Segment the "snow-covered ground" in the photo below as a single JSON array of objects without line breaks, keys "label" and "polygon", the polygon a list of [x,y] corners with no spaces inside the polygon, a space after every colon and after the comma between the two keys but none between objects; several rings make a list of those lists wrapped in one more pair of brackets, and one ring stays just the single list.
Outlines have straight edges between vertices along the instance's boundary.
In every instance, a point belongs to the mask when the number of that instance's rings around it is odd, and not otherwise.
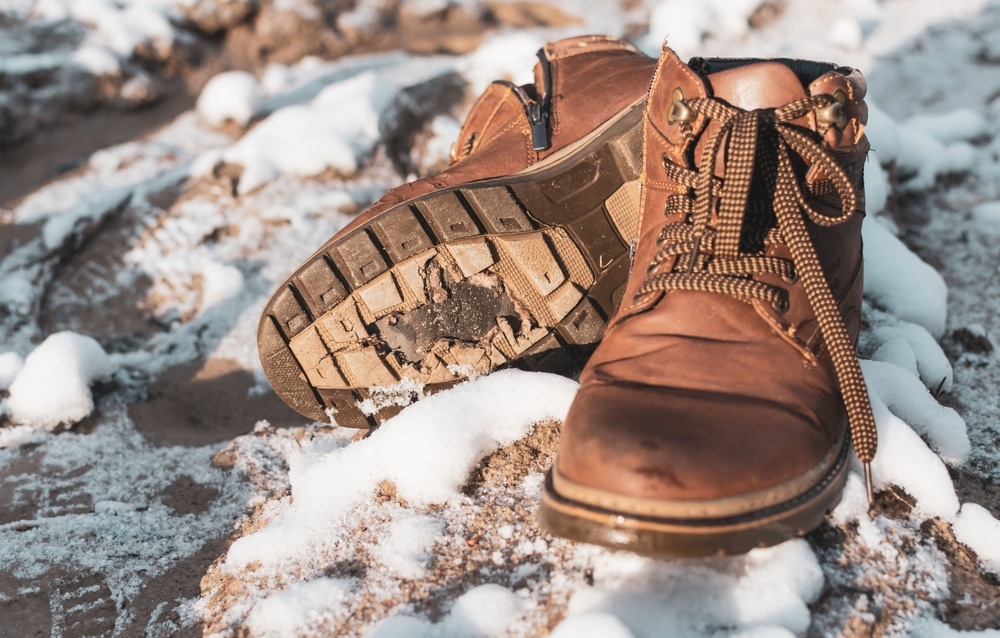
[{"label": "snow-covered ground", "polygon": [[[206,85],[196,106],[151,135],[95,152],[78,168],[0,211],[0,635],[140,635],[587,636],[1000,635],[1000,320],[1000,7],[984,0],[850,0],[767,2],[756,0],[497,3],[420,0],[408,9],[429,18],[450,11],[503,17],[468,54],[421,56],[393,50],[220,74]],[[569,378],[514,371],[497,372],[416,402],[364,440],[334,425],[308,422],[280,405],[262,375],[255,348],[257,318],[269,292],[320,243],[391,186],[442,168],[462,117],[486,82],[499,77],[529,82],[536,49],[547,40],[590,31],[626,35],[654,56],[664,35],[681,56],[794,56],[859,66],[869,78],[871,159],[866,174],[869,215],[865,222],[866,302],[861,352],[880,435],[874,473],[879,507],[869,516],[861,478],[851,475],[842,503],[822,527],[803,539],[729,559],[661,561],[571,543],[540,533],[532,515],[576,383]],[[30,22],[70,21],[81,35],[64,55],[109,74],[145,45],[168,54],[196,4],[180,0],[118,2],[49,0],[0,8]],[[380,2],[362,0],[337,18],[344,28],[370,27],[385,13]],[[0,60],[0,73],[44,60],[17,55]],[[241,3],[198,3],[204,21]],[[306,14],[317,7],[304,0],[276,3]]]}]

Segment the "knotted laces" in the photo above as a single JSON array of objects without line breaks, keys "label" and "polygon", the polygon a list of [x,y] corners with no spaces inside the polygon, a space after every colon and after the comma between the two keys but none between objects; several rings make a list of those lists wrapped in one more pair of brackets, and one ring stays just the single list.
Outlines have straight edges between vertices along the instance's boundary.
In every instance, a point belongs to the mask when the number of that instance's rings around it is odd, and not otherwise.
[{"label": "knotted laces", "polygon": [[[752,278],[754,274],[776,274],[790,284],[800,278],[831,358],[848,417],[852,446],[864,467],[869,501],[873,499],[870,465],[877,448],[876,427],[859,362],[807,228],[806,219],[819,226],[829,227],[845,222],[853,215],[857,200],[850,178],[821,143],[789,122],[835,102],[833,98],[825,95],[802,98],[776,109],[746,111],[712,98],[685,99],[682,105],[721,125],[705,145],[698,171],[678,166],[664,156],[663,165],[670,179],[688,188],[688,193],[669,196],[665,212],[668,217],[684,212],[684,221],[667,224],[658,238],[658,251],[649,267],[648,276],[637,295],[658,291],[685,290],[708,292],[771,303],[779,313],[788,309],[787,290]],[[810,206],[794,168],[792,153],[823,172],[829,181],[818,184],[839,194],[842,212],[837,218],[820,213]],[[713,169],[725,139],[725,179],[714,177]],[[786,244],[792,259],[765,254],[770,245]],[[718,198],[717,222],[710,226],[713,198]],[[811,195],[819,194],[815,187],[805,187]],[[674,263],[667,273],[666,262]]]}]

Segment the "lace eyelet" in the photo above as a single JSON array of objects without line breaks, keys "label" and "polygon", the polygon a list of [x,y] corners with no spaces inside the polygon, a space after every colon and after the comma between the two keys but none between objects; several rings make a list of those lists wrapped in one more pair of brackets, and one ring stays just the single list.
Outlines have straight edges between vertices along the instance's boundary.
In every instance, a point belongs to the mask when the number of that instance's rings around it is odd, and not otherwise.
[{"label": "lace eyelet", "polygon": [[672,91],[671,96],[672,101],[666,119],[669,124],[684,123],[692,123],[696,118],[696,114],[684,102],[685,96],[680,86],[678,86]]},{"label": "lace eyelet", "polygon": [[779,301],[771,303],[773,309],[779,314],[784,315],[789,309],[789,303],[787,298],[782,297]]},{"label": "lace eyelet", "polygon": [[817,109],[816,114],[817,121],[828,126],[833,126],[841,130],[845,129],[848,119],[844,109],[847,99],[846,95],[843,91],[839,90],[833,95],[834,101],[827,106]]},{"label": "lace eyelet", "polygon": [[799,280],[798,274],[793,267],[789,275],[782,275],[783,282],[789,285],[795,285]]}]

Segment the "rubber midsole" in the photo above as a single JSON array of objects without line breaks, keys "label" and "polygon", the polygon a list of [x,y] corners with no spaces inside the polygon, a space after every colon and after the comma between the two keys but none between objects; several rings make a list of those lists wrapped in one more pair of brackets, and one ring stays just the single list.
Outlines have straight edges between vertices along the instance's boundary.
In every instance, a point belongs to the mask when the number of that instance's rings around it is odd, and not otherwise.
[{"label": "rubber midsole", "polygon": [[[539,515],[544,525],[554,534],[577,540],[633,550],[642,553],[695,555],[742,552],[757,546],[777,543],[805,532],[819,524],[826,512],[833,508],[839,500],[847,477],[849,445],[845,441],[837,451],[835,463],[825,471],[820,479],[794,498],[759,509],[749,509],[733,516],[673,518],[637,515],[570,500],[558,492],[550,471],[547,476]],[[697,509],[690,501],[686,507]]]}]

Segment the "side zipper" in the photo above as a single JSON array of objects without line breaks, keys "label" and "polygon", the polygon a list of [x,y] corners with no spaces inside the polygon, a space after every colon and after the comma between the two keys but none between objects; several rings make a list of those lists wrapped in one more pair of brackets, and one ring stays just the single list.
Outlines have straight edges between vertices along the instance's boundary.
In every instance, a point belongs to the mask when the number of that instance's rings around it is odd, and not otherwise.
[{"label": "side zipper", "polygon": [[532,148],[536,151],[542,151],[551,147],[551,138],[549,130],[549,124],[551,117],[551,97],[552,89],[551,66],[543,48],[537,52],[542,72],[542,93],[537,101],[533,100],[522,87],[506,80],[499,80],[495,82],[509,87],[522,104],[529,124],[532,140]]}]

